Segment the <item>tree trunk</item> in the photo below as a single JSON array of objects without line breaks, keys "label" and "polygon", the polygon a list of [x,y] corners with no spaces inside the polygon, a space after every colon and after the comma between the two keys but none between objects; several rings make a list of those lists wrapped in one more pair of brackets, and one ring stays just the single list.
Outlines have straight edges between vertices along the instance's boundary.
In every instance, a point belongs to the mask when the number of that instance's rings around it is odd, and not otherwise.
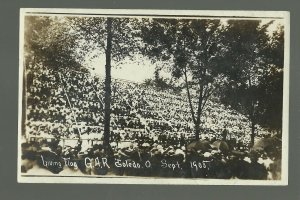
[{"label": "tree trunk", "polygon": [[189,104],[191,113],[192,119],[194,123],[195,124],[196,124],[196,120],[194,111],[193,107],[192,100],[190,93],[189,85],[188,84],[186,68],[185,67],[184,74],[186,87],[188,99]]},{"label": "tree trunk", "polygon": [[255,122],[254,124],[253,120],[251,120],[251,140],[250,147],[253,147],[254,146],[255,132]]},{"label": "tree trunk", "polygon": [[[28,65],[26,65],[23,70],[23,80],[22,97],[22,111],[23,109],[22,116],[22,137],[24,133],[25,135],[27,135],[26,130],[26,126],[28,110],[27,111],[28,106],[27,108],[28,103],[27,101],[28,99],[27,92],[29,89],[28,90],[27,80],[26,67],[27,69]],[[27,138],[26,139],[26,140],[30,138],[25,137]]]},{"label": "tree trunk", "polygon": [[196,123],[198,124],[195,124],[195,140],[198,141],[199,140],[200,130],[200,123]]},{"label": "tree trunk", "polygon": [[200,130],[201,119],[202,111],[203,95],[203,86],[201,83],[200,88],[200,90],[198,102],[197,117],[197,119],[195,125],[195,140],[199,140]]},{"label": "tree trunk", "polygon": [[104,105],[104,139],[103,143],[104,147],[109,147],[110,129],[110,118],[111,110],[110,106],[111,100],[111,60],[112,40],[112,18],[107,18],[106,30],[107,32],[107,40],[106,53],[105,51],[106,56],[105,75],[105,85],[104,92],[105,90]]}]

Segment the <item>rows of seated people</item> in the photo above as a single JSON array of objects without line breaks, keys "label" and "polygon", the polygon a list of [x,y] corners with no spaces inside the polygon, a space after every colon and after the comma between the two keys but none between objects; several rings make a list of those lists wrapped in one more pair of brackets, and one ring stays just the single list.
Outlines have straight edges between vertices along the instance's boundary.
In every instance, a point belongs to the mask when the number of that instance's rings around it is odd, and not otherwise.
[{"label": "rows of seated people", "polygon": [[[146,88],[142,85],[137,83],[120,81],[116,80],[115,86],[118,91],[116,95],[117,96],[116,101],[118,104],[113,105],[113,113],[115,108],[117,108],[116,114],[125,115],[132,115],[137,114],[146,125],[146,127],[161,129],[172,129],[179,126],[186,132],[192,132],[193,128],[193,125],[186,96],[182,95],[174,95],[169,93],[156,91],[154,88]],[[210,129],[217,133],[225,127],[231,132],[233,132],[238,135],[249,135],[251,131],[249,121],[246,117],[216,102],[208,101],[206,105],[207,105],[203,115],[201,119],[201,123],[204,129]],[[263,131],[259,126],[258,128],[259,132]]]},{"label": "rows of seated people", "polygon": [[[41,65],[35,65],[35,67],[29,66],[26,71],[27,81],[27,121],[36,121],[65,124],[73,126],[75,125],[86,126],[102,126],[104,119],[103,105],[104,91],[104,79],[87,73],[76,72],[71,70],[61,73],[52,70]],[[189,109],[189,105],[185,95],[172,94],[167,92],[157,91],[153,88],[147,87],[141,84],[115,79],[112,80],[111,122],[111,126],[113,130],[123,130],[127,128],[134,129],[144,129],[153,132],[176,132],[193,133],[193,125]],[[241,140],[245,143],[249,142],[250,126],[249,121],[242,115],[216,102],[208,100],[201,119],[201,126],[203,130],[211,131],[218,134],[225,126],[236,140]],[[258,132],[264,131],[258,127]],[[196,99],[192,100],[196,105]]]},{"label": "rows of seated people", "polygon": [[71,110],[67,103],[63,89],[60,85],[59,80],[59,76],[57,73],[53,73],[50,69],[46,68],[38,64],[33,67],[29,66],[26,71],[26,75],[27,79],[26,84],[27,89],[26,94],[27,102],[26,106],[27,114],[27,119],[30,121],[42,121],[46,122],[67,123],[71,123],[70,114]]}]

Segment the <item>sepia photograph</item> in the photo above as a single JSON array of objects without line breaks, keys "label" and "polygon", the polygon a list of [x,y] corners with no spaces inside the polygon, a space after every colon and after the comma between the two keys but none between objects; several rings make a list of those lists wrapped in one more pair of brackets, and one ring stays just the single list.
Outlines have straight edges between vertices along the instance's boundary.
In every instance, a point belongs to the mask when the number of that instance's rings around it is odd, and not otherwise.
[{"label": "sepia photograph", "polygon": [[75,183],[98,184],[155,184],[188,185],[288,185],[288,122],[289,90],[289,41],[290,28],[289,13],[282,11],[241,11],[153,10],[20,8],[19,75],[18,183]]}]

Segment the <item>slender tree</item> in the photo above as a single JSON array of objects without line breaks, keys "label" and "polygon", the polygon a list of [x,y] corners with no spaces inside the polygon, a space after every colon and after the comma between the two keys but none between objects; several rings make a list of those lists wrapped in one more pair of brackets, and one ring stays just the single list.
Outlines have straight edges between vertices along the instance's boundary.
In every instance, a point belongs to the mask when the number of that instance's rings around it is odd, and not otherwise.
[{"label": "slender tree", "polygon": [[136,51],[139,44],[141,43],[137,33],[138,31],[138,20],[131,18],[93,17],[70,17],[69,22],[81,43],[81,51],[86,55],[90,53],[99,52],[91,58],[99,57],[104,53],[106,62],[105,67],[105,71],[104,92],[105,90],[104,103],[105,110],[104,117],[104,140],[103,142],[104,146],[109,147],[110,130],[111,98],[111,68],[123,62],[127,58],[131,59],[137,55]]},{"label": "slender tree", "polygon": [[107,41],[106,43],[107,45],[105,53],[106,57],[105,74],[105,89],[104,87],[105,95],[104,102],[105,106],[104,121],[104,146],[108,146],[109,144],[110,123],[110,118],[111,110],[110,106],[111,100],[111,61],[112,41],[112,19],[108,17],[106,26],[107,36]]},{"label": "slender tree", "polygon": [[172,72],[173,77],[182,79],[185,85],[186,93],[190,109],[191,117],[193,121],[195,129],[195,139],[198,140],[199,138],[201,126],[201,117],[205,108],[205,106],[208,100],[224,80],[216,69],[218,64],[218,57],[223,55],[224,47],[220,44],[222,27],[219,20],[193,19],[152,19],[148,20],[144,20],[144,25],[142,29],[142,37],[145,43],[144,54],[153,60],[153,62],[160,61],[160,64],[166,63],[165,67]]}]

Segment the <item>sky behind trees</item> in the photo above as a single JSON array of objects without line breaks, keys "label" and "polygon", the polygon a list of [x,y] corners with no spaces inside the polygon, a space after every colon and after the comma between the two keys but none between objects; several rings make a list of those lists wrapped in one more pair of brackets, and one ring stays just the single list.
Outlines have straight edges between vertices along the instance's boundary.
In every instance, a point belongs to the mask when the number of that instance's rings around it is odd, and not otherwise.
[{"label": "sky behind trees", "polygon": [[[142,83],[146,79],[153,78],[155,70],[155,67],[159,64],[155,63],[153,65],[149,59],[145,57],[138,56],[131,62],[128,58],[123,64],[119,64],[118,67],[112,67],[112,78],[124,79],[136,82]],[[92,74],[97,75],[103,77],[105,76],[105,55],[100,53],[99,51],[91,52],[91,55],[97,54],[98,56],[90,60],[90,55],[87,56],[83,65],[90,70]],[[283,21],[277,18],[268,28],[268,33],[271,34],[275,31],[281,26],[283,25]],[[166,78],[170,78],[171,74],[165,70],[160,72],[160,76]],[[262,19],[261,22],[262,25],[268,23],[273,20],[267,19]],[[221,22],[222,24],[226,25],[228,19],[222,19]]]}]

